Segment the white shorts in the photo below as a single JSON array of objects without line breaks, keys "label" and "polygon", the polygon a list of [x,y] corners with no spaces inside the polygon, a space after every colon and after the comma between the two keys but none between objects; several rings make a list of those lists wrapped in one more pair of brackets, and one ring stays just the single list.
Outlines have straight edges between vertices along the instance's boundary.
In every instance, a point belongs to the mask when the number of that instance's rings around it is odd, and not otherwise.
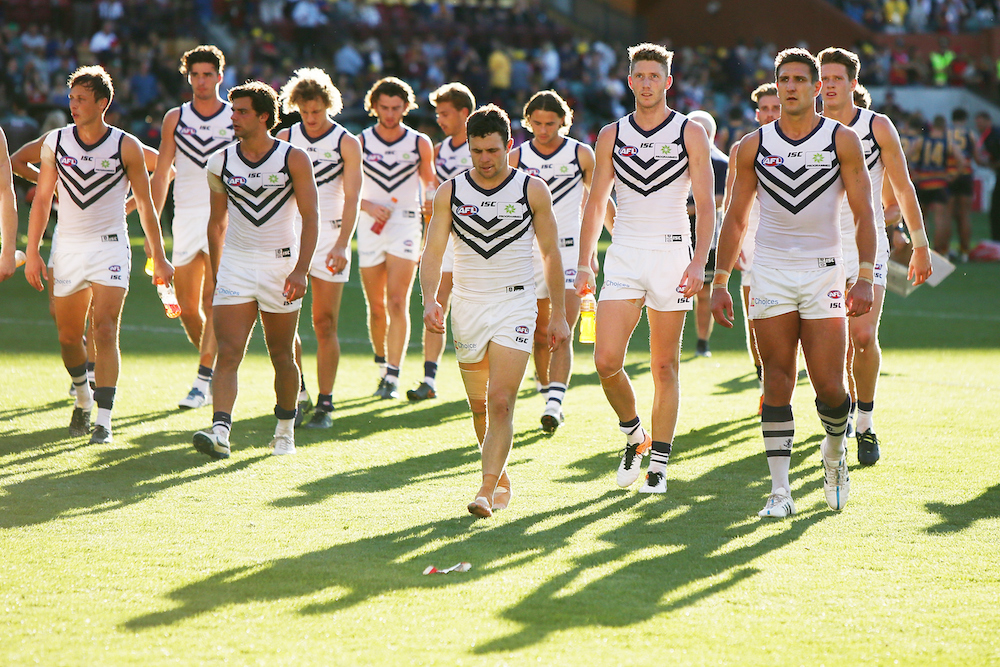
[{"label": "white shorts", "polygon": [[454,267],[454,235],[449,234],[447,245],[442,258],[441,273],[453,273]]},{"label": "white shorts", "polygon": [[741,282],[740,281],[741,287],[750,287],[751,282],[752,278],[752,267],[745,268],[747,269],[740,270]]},{"label": "white shorts", "polygon": [[341,272],[335,274],[331,272],[326,263],[326,258],[335,245],[341,232],[341,225],[342,221],[338,219],[333,221],[324,221],[320,223],[320,231],[309,273],[310,277],[332,283],[344,283],[348,282],[351,265],[351,255],[348,251],[347,264]]},{"label": "white shorts", "polygon": [[461,363],[477,363],[484,358],[489,343],[494,342],[501,346],[530,353],[533,346],[533,338],[537,313],[537,300],[533,293],[527,291],[523,296],[491,302],[469,301],[453,296],[451,308],[451,323],[457,361]]},{"label": "white shorts", "polygon": [[[564,286],[566,290],[575,290],[575,282],[579,255],[577,238],[559,238],[559,246],[564,278]],[[533,258],[535,293],[537,299],[549,299],[549,293],[544,274],[544,266],[539,249],[535,246],[533,250]]]},{"label": "white shorts", "polygon": [[[888,263],[890,250],[888,236],[885,231],[876,230],[877,243],[874,267],[874,284],[885,287],[887,282]],[[845,243],[843,249],[845,273],[847,277],[846,285],[852,285],[857,282],[859,267],[859,257],[857,247],[852,238],[850,243]]]},{"label": "white shorts", "polygon": [[54,297],[65,297],[71,295],[94,284],[123,288],[128,292],[131,267],[131,247],[127,244],[110,242],[106,248],[76,252],[53,251],[50,256],[51,275]]},{"label": "white shorts", "polygon": [[844,291],[845,281],[843,267],[838,264],[827,268],[806,270],[788,270],[756,265],[753,270],[750,294],[749,319],[765,319],[797,311],[801,319],[845,318],[846,312]]},{"label": "white shorts", "polygon": [[599,301],[645,299],[645,307],[657,311],[685,311],[693,309],[692,299],[684,296],[678,289],[686,268],[691,263],[692,251],[688,244],[680,242],[666,246],[661,246],[654,249],[643,249],[612,244],[606,253],[604,265],[604,281],[599,297]]},{"label": "white shorts", "polygon": [[209,254],[209,248],[207,234],[207,227],[210,215],[210,210],[201,208],[175,208],[172,225],[173,243],[171,262],[174,266],[183,266],[192,262],[201,253]]},{"label": "white shorts", "polygon": [[422,217],[419,210],[396,210],[379,235],[371,231],[375,219],[362,211],[359,215],[357,240],[359,259],[359,267],[364,268],[384,264],[387,254],[415,262],[419,260],[422,234]]},{"label": "white shorts", "polygon": [[302,300],[287,301],[283,295],[285,280],[294,268],[296,263],[296,257],[277,259],[259,254],[242,254],[223,251],[216,281],[216,287],[212,306],[235,305],[253,302],[257,303],[259,310],[270,313],[286,313],[298,311],[301,307]]}]

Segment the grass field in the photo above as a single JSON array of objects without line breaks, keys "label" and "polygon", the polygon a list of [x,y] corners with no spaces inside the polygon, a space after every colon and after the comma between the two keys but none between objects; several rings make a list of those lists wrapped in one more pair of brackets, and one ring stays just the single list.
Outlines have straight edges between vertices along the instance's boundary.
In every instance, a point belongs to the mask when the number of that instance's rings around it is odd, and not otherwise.
[{"label": "grass field", "polygon": [[[712,359],[693,359],[693,322],[681,366],[681,417],[665,497],[644,497],[614,485],[621,437],[583,346],[566,405],[567,423],[551,438],[537,428],[543,403],[526,379],[517,407],[511,471],[516,493],[510,508],[487,521],[475,521],[464,511],[479,483],[478,455],[454,357],[444,358],[438,401],[415,405],[371,399],[377,377],[366,340],[363,300],[355,272],[347,289],[341,327],[345,352],[335,392],[336,422],[330,432],[297,432],[297,455],[272,458],[266,446],[273,429],[272,375],[258,331],[242,369],[231,460],[212,462],[191,448],[191,433],[209,424],[209,408],[184,413],[173,409],[190,385],[198,360],[176,324],[164,319],[153,289],[137,274],[125,308],[114,446],[92,446],[66,435],[71,403],[46,302],[18,276],[0,287],[0,554],[0,664],[84,665],[155,664],[556,664],[639,665],[1000,664],[1000,445],[997,440],[1000,357],[1000,265],[964,265],[939,288],[923,287],[905,300],[889,294],[883,321],[884,360],[876,417],[884,458],[874,469],[853,469],[851,503],[840,515],[826,509],[818,452],[821,431],[807,379],[802,379],[794,401],[798,427],[793,460],[793,490],[800,513],[792,520],[763,522],[755,517],[770,487],[756,419],[757,386],[738,331],[715,330]],[[642,324],[627,362],[648,421],[651,387]],[[415,343],[403,371],[404,387],[418,380],[420,351]],[[446,566],[471,561],[470,572],[423,576],[426,565]],[[306,335],[307,379],[315,396],[315,343]]]}]

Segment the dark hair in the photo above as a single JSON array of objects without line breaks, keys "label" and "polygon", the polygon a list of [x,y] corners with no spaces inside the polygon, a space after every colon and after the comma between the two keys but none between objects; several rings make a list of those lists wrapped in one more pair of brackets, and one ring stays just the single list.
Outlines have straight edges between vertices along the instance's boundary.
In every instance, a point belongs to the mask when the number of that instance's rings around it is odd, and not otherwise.
[{"label": "dark hair", "polygon": [[485,137],[491,134],[498,133],[506,146],[510,139],[511,133],[509,116],[503,109],[491,103],[479,108],[467,118],[466,129],[469,137]]},{"label": "dark hair", "polygon": [[965,121],[969,118],[968,111],[964,108],[958,107],[952,110],[951,117],[953,121]]},{"label": "dark hair", "polygon": [[367,93],[364,102],[364,107],[370,116],[378,116],[375,108],[380,96],[398,97],[402,99],[406,105],[404,115],[417,107],[415,95],[411,86],[399,78],[390,76],[378,80]]},{"label": "dark hair", "polygon": [[253,111],[258,114],[268,114],[267,129],[272,130],[278,123],[278,96],[272,87],[262,81],[248,81],[241,85],[234,87],[229,91],[228,96],[230,102],[240,98],[250,98]]},{"label": "dark hair", "polygon": [[429,95],[429,100],[432,106],[437,107],[439,103],[443,102],[451,104],[457,110],[465,109],[471,114],[475,109],[475,97],[469,88],[460,82],[453,82],[442,85]]},{"label": "dark hair", "polygon": [[856,80],[861,70],[861,65],[859,57],[854,53],[842,48],[836,47],[831,47],[822,51],[817,55],[821,66],[825,64],[840,64],[844,66],[846,70],[848,80]]},{"label": "dark hair", "polygon": [[855,106],[866,109],[870,109],[872,101],[870,93],[864,85],[858,82],[853,93],[853,99]]},{"label": "dark hair", "polygon": [[193,65],[200,63],[206,63],[212,65],[220,75],[223,71],[225,66],[225,58],[223,52],[217,47],[213,45],[200,45],[184,53],[181,57],[179,69],[180,73],[186,76],[191,72]]},{"label": "dark hair", "polygon": [[667,76],[670,76],[673,52],[658,44],[648,42],[629,47],[628,52],[630,62],[629,71],[631,72],[635,63],[639,61],[651,61],[656,62],[662,65]]},{"label": "dark hair", "polygon": [[[545,111],[552,112],[562,119],[562,124],[560,128],[560,134],[565,134],[573,123],[573,112],[563,98],[555,90],[543,90],[535,93],[528,101],[523,110],[523,117],[525,121],[530,121],[530,115],[536,111]],[[525,122],[524,127],[532,132],[529,122]]]},{"label": "dark hair", "polygon": [[768,96],[778,97],[777,84],[770,82],[759,85],[751,94],[751,99],[755,104],[758,111],[760,107],[760,98]]},{"label": "dark hair", "polygon": [[114,96],[113,82],[107,71],[100,65],[80,67],[69,76],[67,82],[68,87],[82,86],[92,91],[96,101],[107,99],[109,107]]},{"label": "dark hair", "polygon": [[778,77],[779,71],[782,66],[789,63],[801,63],[808,66],[811,74],[811,81],[814,83],[820,80],[818,62],[814,56],[803,48],[791,48],[783,50],[776,55],[774,71],[776,82]]}]

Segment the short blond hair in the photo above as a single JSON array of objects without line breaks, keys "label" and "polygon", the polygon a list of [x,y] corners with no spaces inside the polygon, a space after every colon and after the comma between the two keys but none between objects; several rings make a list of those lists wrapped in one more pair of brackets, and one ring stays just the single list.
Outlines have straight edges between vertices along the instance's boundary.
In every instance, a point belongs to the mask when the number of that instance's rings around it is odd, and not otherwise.
[{"label": "short blond hair", "polygon": [[319,68],[300,68],[294,72],[292,77],[282,88],[279,95],[282,106],[282,110],[286,115],[298,109],[300,104],[307,101],[318,100],[325,106],[330,114],[335,116],[343,110],[343,103],[340,91],[333,83],[329,75],[323,70]]}]

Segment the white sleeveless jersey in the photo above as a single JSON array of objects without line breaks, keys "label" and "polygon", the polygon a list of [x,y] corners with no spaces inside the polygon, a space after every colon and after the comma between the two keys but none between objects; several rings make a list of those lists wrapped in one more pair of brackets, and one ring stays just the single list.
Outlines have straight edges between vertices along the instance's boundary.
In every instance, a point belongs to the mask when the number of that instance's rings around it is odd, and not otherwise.
[{"label": "white sleeveless jersey", "polygon": [[[873,123],[876,116],[881,115],[867,109],[859,108],[855,117],[848,126],[857,134],[861,140],[866,165],[871,179],[873,205],[877,233],[884,235],[884,211],[881,205],[881,197],[884,175],[884,166],[881,156],[881,149],[875,138],[873,130]],[[855,233],[854,216],[846,197],[842,205],[840,217],[842,235],[845,243],[854,243]]]},{"label": "white sleeveless jersey", "polygon": [[74,124],[49,132],[43,143],[54,152],[58,177],[57,190],[59,199],[58,222],[53,243],[64,251],[93,250],[111,243],[129,244],[124,203],[131,188],[122,163],[122,145],[127,133],[111,126],[102,138],[92,145],[83,144]]},{"label": "white sleeveless jersey", "polygon": [[343,139],[348,133],[344,127],[334,122],[333,127],[320,137],[314,138],[307,136],[300,122],[289,127],[289,143],[305,151],[311,160],[318,191],[321,221],[341,220],[343,216],[344,198],[343,173],[344,167],[341,152],[341,146]]},{"label": "white sleeveless jersey", "polygon": [[755,158],[755,170],[758,178],[757,197],[760,207],[760,219],[755,241],[754,265],[791,269],[823,268],[834,264],[842,258],[842,250],[839,215],[844,197],[844,189],[835,143],[835,134],[842,126],[839,122],[820,117],[819,123],[810,134],[799,140],[790,140],[783,135],[776,121],[759,128],[760,145]]},{"label": "white sleeveless jersey", "polygon": [[362,198],[384,206],[392,206],[391,198],[397,199],[396,208],[402,210],[418,210],[420,206],[421,184],[419,174],[420,153],[418,139],[423,135],[404,125],[405,132],[401,138],[391,143],[384,142],[375,130],[375,126],[365,129],[360,136],[363,152],[362,160],[365,177],[362,192]]},{"label": "white sleeveless jersey", "polygon": [[508,177],[497,189],[484,190],[472,180],[471,172],[466,172],[454,178],[451,206],[455,253],[453,275],[454,295],[468,300],[488,301],[534,293],[534,272],[532,260],[532,246],[534,238],[532,215],[527,193],[529,176],[524,172],[512,168]]},{"label": "white sleeveless jersey", "polygon": [[208,210],[210,206],[210,190],[207,184],[205,169],[209,158],[217,151],[233,143],[235,139],[231,117],[233,108],[227,101],[216,114],[208,117],[201,116],[193,107],[191,102],[185,102],[179,109],[178,121],[174,133],[176,149],[175,163],[176,173],[173,191],[175,208],[198,208]]},{"label": "white sleeveless jersey", "polygon": [[562,144],[552,155],[544,156],[536,150],[530,141],[522,143],[520,147],[518,168],[545,181],[549,188],[553,203],[553,211],[557,224],[559,238],[578,237],[581,225],[580,208],[584,192],[583,171],[580,164],[579,155],[581,143],[573,138],[565,138]]},{"label": "white sleeveless jersey", "polygon": [[644,248],[679,242],[690,243],[690,226],[686,205],[690,185],[689,164],[684,138],[684,130],[688,121],[687,117],[673,110],[660,126],[649,131],[642,130],[635,122],[632,114],[617,120],[613,157],[617,209],[612,242],[633,247]]},{"label": "white sleeveless jersey", "polygon": [[442,183],[472,168],[471,154],[467,141],[456,147],[452,145],[452,141],[449,137],[440,145],[435,162],[435,172],[438,180]]},{"label": "white sleeveless jersey", "polygon": [[227,194],[229,220],[225,238],[225,252],[265,255],[273,253],[275,258],[297,255],[298,241],[293,219],[297,210],[288,163],[291,144],[276,139],[269,153],[259,162],[251,163],[243,156],[238,142],[212,156],[208,164],[208,170],[219,177],[225,186]]}]

